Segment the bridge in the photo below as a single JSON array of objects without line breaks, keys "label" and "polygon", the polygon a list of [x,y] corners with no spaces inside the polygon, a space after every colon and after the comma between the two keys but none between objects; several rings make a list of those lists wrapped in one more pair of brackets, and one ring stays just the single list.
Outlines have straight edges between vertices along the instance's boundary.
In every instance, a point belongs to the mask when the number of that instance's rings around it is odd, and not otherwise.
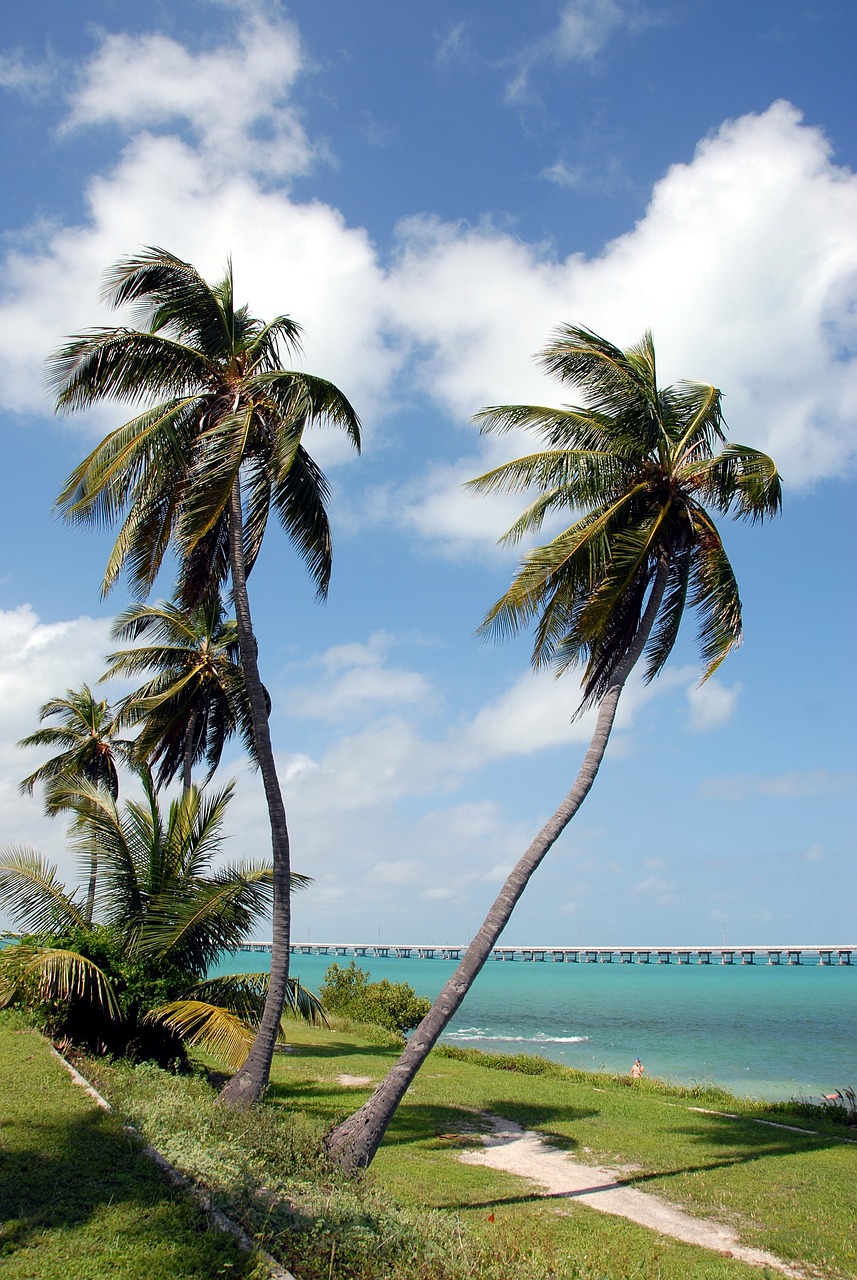
[{"label": "bridge", "polygon": [[[852,955],[857,956],[857,943],[845,945],[787,944],[778,945],[666,946],[498,946],[491,951],[490,960],[497,962],[515,962],[623,964],[734,965],[852,965]],[[466,945],[410,943],[332,943],[292,942],[290,949],[292,955],[324,955],[335,959],[339,957],[460,960],[467,949]],[[247,942],[238,949],[243,952],[270,953],[272,946],[271,942]]]}]

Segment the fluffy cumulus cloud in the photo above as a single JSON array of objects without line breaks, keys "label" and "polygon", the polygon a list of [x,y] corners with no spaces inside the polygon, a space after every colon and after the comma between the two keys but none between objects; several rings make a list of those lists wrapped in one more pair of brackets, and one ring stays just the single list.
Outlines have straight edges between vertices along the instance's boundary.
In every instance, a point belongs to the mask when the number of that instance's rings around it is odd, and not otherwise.
[{"label": "fluffy cumulus cloud", "polygon": [[50,821],[42,815],[41,795],[21,796],[18,785],[20,780],[38,766],[46,756],[31,749],[22,752],[15,744],[39,726],[39,709],[47,700],[87,681],[93,689],[103,669],[103,655],[109,646],[109,620],[85,617],[49,624],[44,623],[28,605],[12,610],[0,610],[0,829],[6,844],[24,844],[38,847],[51,857],[64,858],[64,825],[60,819]]},{"label": "fluffy cumulus cloud", "polygon": [[[464,417],[485,403],[556,403],[574,396],[541,377],[528,354],[541,348],[559,322],[582,323],[626,346],[649,327],[654,333],[664,383],[687,377],[715,383],[724,389],[726,414],[733,438],[772,452],[792,489],[853,469],[857,451],[854,423],[857,406],[857,308],[857,245],[851,232],[857,216],[857,176],[833,164],[823,132],[803,124],[795,107],[780,101],[763,113],[731,121],[699,145],[691,162],[674,165],[654,188],[647,212],[632,231],[608,244],[596,259],[573,255],[559,262],[491,226],[461,228],[424,218],[403,225],[401,255],[392,282],[398,323],[430,350],[421,367],[423,381],[454,415]],[[458,493],[433,491],[406,517],[417,524],[421,508],[430,503],[434,531],[459,540],[467,531]],[[486,464],[499,458],[496,442],[488,441]],[[507,452],[521,446],[513,437],[503,437]]]},{"label": "fluffy cumulus cloud", "polygon": [[284,696],[288,713],[329,721],[349,720],[356,714],[371,714],[385,708],[424,707],[431,703],[433,695],[427,679],[422,673],[392,666],[385,659],[395,642],[393,637],[384,633],[375,633],[366,644],[354,643],[335,646],[312,660],[309,665],[312,674],[318,673],[318,680],[294,684],[294,673]]},{"label": "fluffy cumulus cloud", "polygon": [[[725,124],[655,185],[647,210],[636,226],[593,258],[552,256],[549,246],[527,244],[490,224],[463,226],[424,213],[401,222],[395,260],[384,265],[365,231],[322,202],[297,202],[282,181],[321,160],[293,101],[306,65],[296,30],[282,19],[257,13],[242,23],[234,42],[194,51],[164,36],[105,36],[69,93],[66,146],[82,130],[113,124],[127,135],[122,151],[89,185],[87,218],[78,226],[32,225],[8,242],[0,301],[0,345],[6,374],[0,395],[7,409],[44,409],[41,358],[67,332],[101,320],[96,285],[104,266],[142,243],[164,243],[214,277],[231,250],[239,291],[259,315],[287,309],[306,327],[305,360],[342,385],[373,425],[382,410],[416,394],[462,423],[485,403],[562,401],[563,391],[543,378],[531,358],[561,321],[581,322],[625,344],[654,329],[663,380],[698,377],[722,385],[733,436],[773,452],[792,487],[838,473],[855,463],[855,328],[857,177],[833,163],[826,138],[786,102]],[[429,483],[410,487],[388,504],[417,535],[471,545],[492,543],[503,525],[475,515],[460,493],[460,481],[474,473],[472,436],[466,462],[425,460]],[[592,47],[624,8],[610,0],[566,7],[562,21],[583,49]],[[486,439],[474,469],[496,461],[518,443]],[[346,451],[329,433],[314,446],[324,462]],[[241,82],[242,94],[229,94],[222,86]]]},{"label": "fluffy cumulus cloud", "polygon": [[[251,169],[280,177],[306,172],[315,153],[289,95],[304,64],[297,28],[285,21],[274,22],[259,13],[249,12],[237,27],[235,42],[194,52],[165,35],[106,35],[94,57],[83,67],[64,127],[68,132],[84,126],[114,124],[126,130],[186,125],[209,161],[219,168]],[[225,86],[241,84],[241,93],[225,92]]]}]

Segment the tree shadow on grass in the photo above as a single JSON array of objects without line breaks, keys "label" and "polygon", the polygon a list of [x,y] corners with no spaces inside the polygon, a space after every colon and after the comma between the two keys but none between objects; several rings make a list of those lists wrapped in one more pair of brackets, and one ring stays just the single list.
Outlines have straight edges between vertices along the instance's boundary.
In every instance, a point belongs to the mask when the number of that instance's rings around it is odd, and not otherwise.
[{"label": "tree shadow on grass", "polygon": [[[513,1119],[514,1108],[499,1102],[491,1102],[484,1111],[442,1104],[409,1104],[399,1108],[389,1128],[384,1144],[426,1143],[433,1146],[473,1147],[475,1138],[496,1132],[487,1114]],[[531,1124],[545,1125],[558,1122],[568,1124],[590,1118],[598,1112],[574,1106],[529,1106],[528,1111]],[[573,1151],[578,1142],[567,1135],[541,1128],[540,1133],[550,1145]]]},{"label": "tree shadow on grass", "polygon": [[[835,1136],[803,1134],[753,1125],[752,1121],[700,1114],[698,1126],[685,1126],[675,1131],[688,1137],[693,1143],[711,1148],[711,1158],[681,1164],[676,1166],[630,1172],[616,1177],[615,1184],[622,1187],[659,1191],[673,1178],[726,1169],[784,1156],[793,1156],[840,1147],[842,1143]],[[545,1128],[537,1113],[543,1110],[549,1121],[552,1108],[523,1107],[518,1104],[495,1101],[490,1106],[492,1113],[524,1123],[522,1112],[526,1111],[526,1128],[535,1130],[548,1147],[570,1151],[577,1145],[565,1135],[556,1134]],[[577,1191],[552,1193],[545,1191],[487,1199],[477,1202],[438,1204],[439,1209],[495,1209],[502,1206],[573,1199],[582,1192]],[[587,1191],[598,1190],[604,1183],[595,1178]],[[603,1158],[595,1163],[602,1167],[612,1165],[610,1160]],[[592,1163],[587,1157],[582,1163]]]},{"label": "tree shadow on grass", "polygon": [[388,1044],[365,1044],[356,1045],[352,1042],[335,1040],[321,1044],[302,1045],[298,1043],[291,1043],[280,1047],[279,1052],[284,1051],[285,1059],[302,1057],[323,1059],[336,1057],[345,1058],[368,1058],[381,1057],[394,1060],[402,1048]]},{"label": "tree shadow on grass", "polygon": [[[120,1236],[128,1258],[138,1249],[141,1261],[140,1274],[151,1275],[144,1262],[162,1243],[168,1251],[171,1276],[196,1275],[207,1256],[212,1267],[227,1265],[236,1278],[251,1272],[247,1256],[239,1251],[234,1239],[215,1231],[204,1245],[198,1233],[205,1225],[205,1217],[165,1183],[157,1169],[142,1156],[138,1139],[124,1131],[115,1118],[96,1112],[51,1119],[34,1117],[22,1142],[20,1125],[8,1126],[0,1153],[0,1265],[22,1249],[32,1250],[33,1264],[39,1265],[38,1246],[43,1237],[47,1246],[53,1232],[62,1233],[68,1253],[79,1248],[115,1253]],[[89,1232],[85,1245],[71,1233],[113,1207],[120,1211],[104,1225],[103,1242],[97,1232]]]}]

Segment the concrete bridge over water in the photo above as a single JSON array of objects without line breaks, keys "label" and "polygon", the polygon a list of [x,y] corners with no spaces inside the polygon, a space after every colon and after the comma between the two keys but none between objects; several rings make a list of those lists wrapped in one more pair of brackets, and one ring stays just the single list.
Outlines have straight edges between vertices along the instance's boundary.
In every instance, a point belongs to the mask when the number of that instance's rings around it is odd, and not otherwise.
[{"label": "concrete bridge over water", "polygon": [[[857,943],[844,945],[834,944],[731,945],[709,946],[704,945],[631,947],[619,946],[498,946],[491,951],[490,962],[588,963],[710,965],[843,965],[857,964]],[[292,955],[325,955],[334,960],[340,957],[459,960],[467,949],[465,945],[410,943],[335,943],[296,941],[290,947]],[[271,942],[248,942],[239,949],[244,952],[271,952]]]}]

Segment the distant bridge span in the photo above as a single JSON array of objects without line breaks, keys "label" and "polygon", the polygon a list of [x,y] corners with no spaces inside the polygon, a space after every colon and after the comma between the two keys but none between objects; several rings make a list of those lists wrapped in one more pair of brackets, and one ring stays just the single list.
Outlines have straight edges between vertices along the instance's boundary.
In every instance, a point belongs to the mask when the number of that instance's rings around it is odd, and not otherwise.
[{"label": "distant bridge span", "polygon": [[[738,945],[706,946],[702,945],[672,946],[498,946],[491,951],[490,960],[501,962],[615,963],[702,965],[748,965],[760,963],[771,965],[851,965],[853,955],[857,964],[857,943],[842,945],[826,944]],[[308,954],[338,957],[460,960],[467,949],[466,945],[409,943],[297,942],[291,944],[292,955]],[[243,952],[271,952],[271,942],[247,942],[238,949]]]}]

